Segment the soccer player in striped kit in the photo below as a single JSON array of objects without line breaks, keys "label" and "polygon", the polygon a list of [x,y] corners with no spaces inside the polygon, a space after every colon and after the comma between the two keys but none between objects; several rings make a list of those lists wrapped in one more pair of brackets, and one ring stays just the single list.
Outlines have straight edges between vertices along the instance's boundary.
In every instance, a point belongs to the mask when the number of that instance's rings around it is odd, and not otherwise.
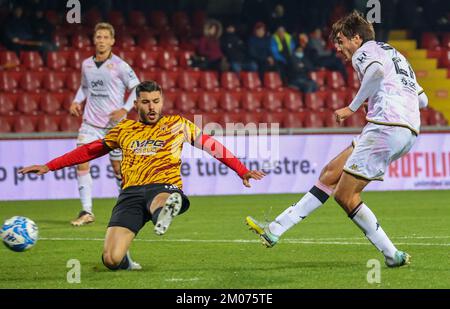
[{"label": "soccer player in striped kit", "polygon": [[288,208],[273,221],[268,223],[260,222],[250,216],[246,218],[247,224],[256,232],[267,247],[273,247],[278,241],[281,235],[300,222],[325,203],[332,194],[338,204],[345,210],[351,220],[360,228],[371,243],[383,254],[387,267],[397,267],[409,264],[410,256],[406,253],[397,249],[382,228],[373,212],[361,199],[360,193],[371,181],[382,180],[387,167],[393,161],[408,153],[418,136],[420,128],[420,108],[427,106],[428,100],[423,90],[418,84],[413,70],[404,56],[389,44],[374,41],[375,33],[371,24],[355,11],[335,23],[330,36],[338,52],[342,53],[347,60],[351,61],[361,81],[360,89],[349,106],[335,111],[336,121],[341,122],[348,118],[362,106],[364,101],[368,98],[367,123],[360,135],[354,139],[353,144],[328,163],[322,171],[318,181],[300,201]]},{"label": "soccer player in striped kit", "polygon": [[[139,84],[139,80],[131,67],[123,60],[111,52],[114,44],[114,28],[109,23],[100,23],[95,26],[94,37],[95,55],[83,60],[81,74],[81,85],[70,108],[70,113],[75,116],[83,115],[83,121],[78,133],[77,145],[83,145],[103,137],[121,120],[125,118],[128,112],[132,109],[135,98],[134,88]],[[89,163],[86,162],[77,166],[77,179],[82,208],[77,218],[70,222],[74,226],[79,226],[94,222],[95,218],[93,213],[92,200],[92,190],[93,182],[89,170]],[[121,184],[120,162],[123,156],[119,148],[109,152],[111,162],[119,189]],[[123,103],[126,90],[131,91],[127,101]],[[80,103],[87,100],[83,111]]]}]

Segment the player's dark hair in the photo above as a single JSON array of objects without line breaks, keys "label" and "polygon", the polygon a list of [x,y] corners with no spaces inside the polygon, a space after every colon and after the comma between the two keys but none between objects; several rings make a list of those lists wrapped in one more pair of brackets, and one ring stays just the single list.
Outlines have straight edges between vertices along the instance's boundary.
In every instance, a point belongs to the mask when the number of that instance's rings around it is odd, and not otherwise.
[{"label": "player's dark hair", "polygon": [[351,39],[357,35],[359,35],[363,42],[364,43],[371,40],[375,40],[375,34],[373,26],[370,22],[368,22],[360,12],[354,10],[353,12],[343,17],[333,24],[332,29],[330,34],[330,38],[332,41],[336,40],[339,33],[342,33],[347,39]]},{"label": "player's dark hair", "polygon": [[160,85],[154,81],[142,81],[136,88],[136,97],[139,97],[141,92],[152,92],[157,91],[161,93],[162,95],[162,89]]}]

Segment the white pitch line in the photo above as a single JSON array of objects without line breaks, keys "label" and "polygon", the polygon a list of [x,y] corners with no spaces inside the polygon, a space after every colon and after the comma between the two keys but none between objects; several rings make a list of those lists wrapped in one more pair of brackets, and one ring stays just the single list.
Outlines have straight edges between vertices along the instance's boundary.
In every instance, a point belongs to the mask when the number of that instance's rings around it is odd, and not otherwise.
[{"label": "white pitch line", "polygon": [[[134,241],[151,243],[156,242],[175,242],[182,243],[180,242],[191,243],[259,243],[259,240],[236,239],[226,240],[222,239],[214,240],[190,239],[163,239],[159,240],[143,239],[135,239]],[[325,241],[321,240],[293,239],[285,239],[280,242],[290,244],[302,244],[325,245],[372,245],[368,242],[340,241]],[[105,241],[101,238],[41,238],[38,240],[51,241]],[[443,246],[445,247],[450,246],[450,243],[426,243],[416,242],[412,243],[404,242],[396,243],[396,245],[402,245],[425,246]]]},{"label": "white pitch line", "polygon": [[195,277],[196,278],[189,278],[185,279],[181,278],[173,278],[167,279],[164,281],[173,282],[188,282],[197,281],[200,279]]}]

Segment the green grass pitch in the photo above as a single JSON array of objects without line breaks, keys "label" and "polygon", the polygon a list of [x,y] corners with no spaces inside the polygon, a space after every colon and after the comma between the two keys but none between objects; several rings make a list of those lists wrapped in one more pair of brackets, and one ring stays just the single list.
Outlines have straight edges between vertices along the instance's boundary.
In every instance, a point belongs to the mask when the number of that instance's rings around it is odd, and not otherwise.
[{"label": "green grass pitch", "polygon": [[[39,227],[40,239],[35,247],[29,251],[21,253],[12,252],[4,246],[0,246],[0,288],[246,288],[416,288],[450,288],[450,191],[424,191],[420,192],[371,192],[363,194],[364,201],[375,213],[384,229],[399,248],[408,252],[412,257],[412,265],[398,269],[389,269],[385,266],[381,255],[364,237],[361,232],[347,217],[334,201],[328,201],[326,205],[284,235],[281,242],[272,249],[263,248],[255,234],[248,231],[243,221],[246,215],[252,215],[258,218],[273,218],[288,206],[297,201],[300,195],[268,195],[191,197],[191,207],[188,212],[176,218],[166,235],[161,237],[153,234],[153,225],[149,222],[131,246],[132,257],[143,266],[143,270],[134,272],[119,271],[115,272],[108,271],[101,263],[101,255],[105,230],[114,203],[113,199],[95,199],[94,208],[97,220],[94,224],[78,228],[70,227],[69,222],[79,210],[79,200],[4,202],[0,202],[0,221],[15,215],[23,215],[35,220]],[[68,283],[66,278],[69,269],[66,264],[69,259],[78,259],[81,264],[81,283]],[[367,283],[367,274],[371,269],[366,265],[369,259],[378,259],[381,263],[381,283]]]}]

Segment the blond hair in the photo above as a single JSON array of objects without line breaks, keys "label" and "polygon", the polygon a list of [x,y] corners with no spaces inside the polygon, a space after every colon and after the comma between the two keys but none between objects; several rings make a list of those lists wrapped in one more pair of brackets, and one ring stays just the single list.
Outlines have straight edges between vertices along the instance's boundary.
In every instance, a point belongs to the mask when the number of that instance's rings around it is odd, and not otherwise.
[{"label": "blond hair", "polygon": [[115,37],[115,31],[113,26],[109,23],[103,22],[99,22],[101,23],[97,23],[94,30],[94,35],[100,30],[108,30],[113,38]]}]

